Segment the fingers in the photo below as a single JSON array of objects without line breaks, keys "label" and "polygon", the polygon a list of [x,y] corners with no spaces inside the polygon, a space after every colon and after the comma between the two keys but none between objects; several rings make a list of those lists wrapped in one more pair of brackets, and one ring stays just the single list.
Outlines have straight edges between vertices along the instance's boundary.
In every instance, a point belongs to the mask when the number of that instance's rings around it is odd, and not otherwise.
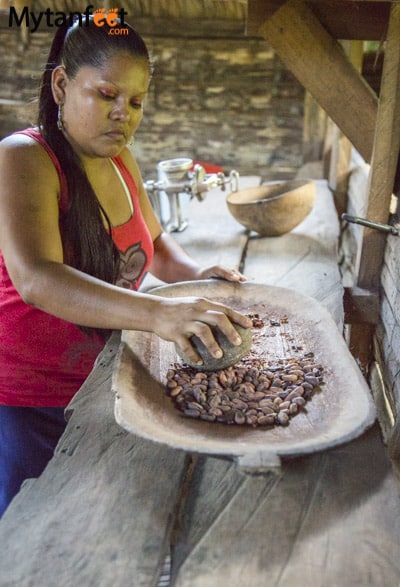
[{"label": "fingers", "polygon": [[203,363],[203,361],[190,342],[190,338],[185,336],[181,336],[176,339],[176,344],[181,350],[183,356],[187,357],[188,361],[195,365],[201,366]]},{"label": "fingers", "polygon": [[193,345],[195,339],[197,339],[198,348],[202,348],[200,342],[206,347],[208,352],[213,358],[218,359],[222,358],[223,353],[220,347],[216,341],[210,326],[209,326],[203,322],[194,322],[191,328],[191,332],[190,336],[182,337],[179,340],[178,344],[183,352],[183,355],[187,357],[190,361],[199,365],[203,364],[202,358],[198,353]]},{"label": "fingers", "polygon": [[247,278],[237,270],[235,269],[231,269],[227,270],[222,268],[222,273],[221,277],[226,280],[234,282],[242,282],[247,281]]},{"label": "fingers", "polygon": [[246,277],[236,269],[229,269],[219,266],[212,266],[204,269],[199,273],[199,279],[217,278],[224,279],[228,281],[237,282],[242,282],[247,281]]},{"label": "fingers", "polygon": [[230,308],[229,307],[227,314],[228,318],[229,316],[230,321],[238,324],[244,328],[251,328],[253,324],[252,319],[247,316],[241,313]]},{"label": "fingers", "polygon": [[236,311],[221,304],[216,303],[203,299],[198,299],[194,306],[197,306],[196,319],[191,321],[185,325],[185,335],[178,338],[176,342],[184,353],[194,363],[201,365],[202,362],[200,357],[193,347],[190,340],[192,336],[197,336],[214,358],[218,359],[222,357],[223,353],[218,343],[215,338],[211,328],[218,328],[233,346],[238,346],[243,342],[235,327],[233,322],[239,324],[245,328],[249,328],[253,325],[251,319]]}]

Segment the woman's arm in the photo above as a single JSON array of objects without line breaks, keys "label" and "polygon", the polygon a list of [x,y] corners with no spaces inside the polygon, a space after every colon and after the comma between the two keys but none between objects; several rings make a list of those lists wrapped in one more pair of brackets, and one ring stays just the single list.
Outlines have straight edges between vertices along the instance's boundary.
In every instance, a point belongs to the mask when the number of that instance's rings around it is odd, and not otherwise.
[{"label": "woman's arm", "polygon": [[15,136],[3,141],[0,146],[0,246],[11,280],[25,302],[62,319],[84,326],[111,329],[131,329],[151,331],[163,338],[175,342],[195,361],[199,358],[188,341],[192,334],[198,335],[214,355],[218,356],[219,348],[213,337],[209,326],[218,326],[234,345],[237,341],[237,333],[231,321],[247,327],[251,326],[249,319],[234,310],[207,300],[195,298],[168,299],[130,291],[101,281],[64,264],[62,243],[59,230],[58,205],[59,183],[57,174],[49,157],[42,147],[27,137]]},{"label": "woman's arm", "polygon": [[229,269],[216,265],[202,267],[184,251],[172,237],[164,232],[156,217],[144,187],[140,171],[134,158],[129,150],[125,149],[121,155],[125,164],[131,173],[138,187],[141,210],[154,242],[155,255],[150,270],[153,275],[159,279],[168,283],[180,281],[204,279],[215,277],[233,281],[246,281],[245,277],[236,269]]},{"label": "woman's arm", "polygon": [[168,283],[180,281],[186,281],[211,278],[213,277],[225,279],[231,281],[245,281],[246,279],[240,272],[235,269],[228,269],[215,265],[206,268],[202,267],[186,253],[174,239],[168,234],[164,232],[154,241],[155,254],[149,271],[156,277]]}]

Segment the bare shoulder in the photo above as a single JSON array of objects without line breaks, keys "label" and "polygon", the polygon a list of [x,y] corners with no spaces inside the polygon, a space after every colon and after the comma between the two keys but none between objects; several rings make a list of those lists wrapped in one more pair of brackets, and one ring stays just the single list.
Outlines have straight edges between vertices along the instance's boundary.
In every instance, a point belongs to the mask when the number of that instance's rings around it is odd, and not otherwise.
[{"label": "bare shoulder", "polygon": [[58,185],[58,175],[50,157],[42,145],[32,138],[26,135],[20,134],[13,134],[0,141],[0,173],[3,184],[6,179],[10,177],[13,181],[30,181],[32,186],[38,182],[46,182],[47,186],[54,186]]},{"label": "bare shoulder", "polygon": [[40,153],[40,151],[44,151],[43,147],[35,140],[31,137],[27,135],[23,134],[16,133],[3,138],[0,142],[0,151],[1,155],[6,155],[7,153],[11,153],[15,154],[17,151],[24,152],[24,151],[29,152],[32,154],[35,152]]}]

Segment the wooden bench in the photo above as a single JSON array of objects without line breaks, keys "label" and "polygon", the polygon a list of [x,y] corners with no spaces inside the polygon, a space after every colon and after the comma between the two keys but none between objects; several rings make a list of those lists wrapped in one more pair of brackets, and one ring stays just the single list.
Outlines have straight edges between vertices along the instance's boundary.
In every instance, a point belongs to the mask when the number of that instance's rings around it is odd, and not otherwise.
[{"label": "wooden bench", "polygon": [[[213,457],[197,457],[132,436],[115,423],[111,376],[120,336],[116,332],[98,359],[95,368],[67,410],[69,422],[53,459],[39,479],[27,481],[0,521],[0,587],[39,587],[68,586],[101,587],[156,586],[166,554],[172,553],[171,584],[180,587],[215,587],[219,585],[262,587],[277,585],[288,587],[343,587],[366,586],[398,587],[400,579],[398,560],[400,532],[400,505],[398,489],[377,425],[351,443],[312,455],[284,460],[279,475],[244,476],[233,462]],[[316,297],[330,310],[341,330],[343,321],[342,289],[336,256],[339,229],[332,197],[324,181],[318,181],[317,203],[309,217],[290,234],[270,239],[248,235],[227,211],[224,194],[215,189],[203,202],[192,201],[189,207],[189,228],[175,237],[201,262],[243,267],[249,279],[270,284],[284,285]],[[258,184],[259,177],[241,179],[241,187]],[[155,280],[147,279],[146,288],[156,284]]]}]

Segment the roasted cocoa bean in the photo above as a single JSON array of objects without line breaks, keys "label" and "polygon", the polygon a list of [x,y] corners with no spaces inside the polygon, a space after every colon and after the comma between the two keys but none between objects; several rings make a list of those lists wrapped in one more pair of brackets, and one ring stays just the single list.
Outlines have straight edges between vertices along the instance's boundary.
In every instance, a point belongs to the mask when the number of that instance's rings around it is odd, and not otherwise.
[{"label": "roasted cocoa bean", "polygon": [[269,425],[273,425],[275,421],[275,416],[271,414],[272,415],[266,414],[268,415],[261,415],[257,417],[257,424],[261,426]]},{"label": "roasted cocoa bean", "polygon": [[216,416],[210,413],[204,413],[200,414],[200,419],[201,419],[205,421],[211,422],[215,422],[216,418]]},{"label": "roasted cocoa bean", "polygon": [[291,403],[290,401],[283,401],[279,406],[279,411],[281,411],[285,410],[289,408]]},{"label": "roasted cocoa bean", "polygon": [[204,411],[204,409],[199,403],[195,402],[189,402],[188,401],[187,406],[190,410],[198,410],[200,413]]},{"label": "roasted cocoa bean", "polygon": [[243,412],[239,411],[236,411],[234,415],[234,420],[236,424],[242,425],[246,423],[246,416]]},{"label": "roasted cocoa bean", "polygon": [[246,423],[249,425],[255,426],[257,423],[258,419],[257,415],[247,415],[246,418]]},{"label": "roasted cocoa bean", "polygon": [[285,374],[281,375],[281,380],[285,382],[295,382],[298,380],[298,376],[295,374]]},{"label": "roasted cocoa bean", "polygon": [[319,384],[319,379],[314,376],[310,375],[306,375],[305,377],[305,381],[310,384],[314,387],[318,386]]},{"label": "roasted cocoa bean", "polygon": [[180,394],[183,388],[179,385],[177,385],[177,386],[170,390],[170,396],[174,398]]},{"label": "roasted cocoa bean", "polygon": [[186,366],[172,368],[167,371],[166,392],[175,404],[186,416],[208,422],[255,426],[287,425],[291,417],[295,416],[312,396],[314,390],[323,383],[323,366],[315,362],[312,354],[276,360],[272,365],[266,366],[261,358],[245,357],[238,365],[214,372],[200,372]]},{"label": "roasted cocoa bean", "polygon": [[292,402],[293,403],[301,407],[305,405],[306,401],[303,396],[300,396],[293,399]]},{"label": "roasted cocoa bean", "polygon": [[194,418],[199,418],[200,416],[200,411],[192,409],[187,408],[185,409],[184,410],[184,414],[189,417]]},{"label": "roasted cocoa bean", "polygon": [[277,422],[279,424],[283,426],[288,425],[290,419],[287,413],[283,411],[284,412],[280,412],[276,415],[275,419]]}]

